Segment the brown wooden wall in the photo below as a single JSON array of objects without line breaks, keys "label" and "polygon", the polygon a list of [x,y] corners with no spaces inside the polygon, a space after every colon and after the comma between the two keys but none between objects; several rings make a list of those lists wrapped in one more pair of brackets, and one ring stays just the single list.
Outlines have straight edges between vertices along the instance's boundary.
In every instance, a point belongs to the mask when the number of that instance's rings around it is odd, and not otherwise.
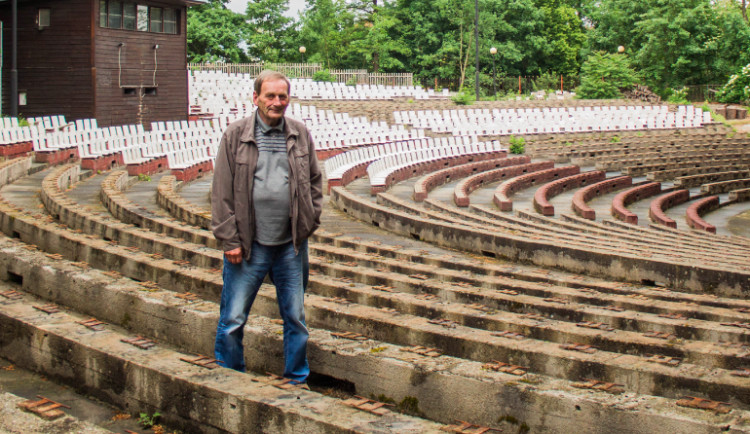
[{"label": "brown wooden wall", "polygon": [[[103,126],[142,122],[147,125],[154,120],[187,120],[188,107],[186,27],[186,8],[181,0],[137,1],[147,5],[177,8],[179,12],[179,32],[175,35],[99,28],[99,0],[31,0],[18,3],[19,45],[18,64],[19,91],[26,91],[28,105],[19,107],[19,113],[24,116],[63,114],[69,120],[96,117],[99,125]],[[10,1],[0,4],[0,20],[4,22],[3,47],[3,112],[9,112],[11,32],[11,12]],[[35,24],[38,7],[51,7],[51,26],[39,31]],[[156,95],[141,96],[141,86],[156,87]],[[125,95],[121,86],[134,86],[139,90],[131,95]],[[154,51],[156,51],[157,72],[154,80]],[[118,65],[118,45],[124,43]],[[152,48],[158,44],[159,50]]]},{"label": "brown wooden wall", "polygon": [[[25,117],[52,114],[63,114],[69,119],[87,118],[94,116],[94,95],[91,72],[91,10],[92,0],[41,0],[35,1],[19,2],[18,11],[18,91],[27,93],[27,106],[19,106],[19,113]],[[0,9],[0,19],[3,23],[3,112],[8,113],[10,108],[11,30],[11,3],[6,1]],[[39,7],[51,7],[51,26],[42,30],[36,29],[36,14]]]},{"label": "brown wooden wall", "polygon": [[[110,125],[142,122],[147,125],[152,121],[187,119],[188,105],[186,26],[186,8],[172,3],[147,2],[148,5],[180,8],[179,32],[175,35],[108,29],[95,26],[95,46],[96,116],[100,125]],[[155,82],[156,95],[146,95],[141,97],[140,86],[152,87]],[[135,86],[139,90],[133,95],[125,95],[121,86]],[[118,45],[121,41],[124,45],[121,50],[121,74],[119,80]],[[155,51],[157,71],[154,81]],[[98,1],[95,5],[95,16],[98,16]],[[152,48],[158,44],[159,50]]]}]

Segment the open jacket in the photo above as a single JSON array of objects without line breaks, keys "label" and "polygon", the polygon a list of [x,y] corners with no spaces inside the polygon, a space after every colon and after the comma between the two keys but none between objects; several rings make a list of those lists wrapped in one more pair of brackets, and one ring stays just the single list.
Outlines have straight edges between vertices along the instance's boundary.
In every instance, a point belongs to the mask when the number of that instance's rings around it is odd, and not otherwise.
[{"label": "open jacket", "polygon": [[[250,260],[252,242],[255,237],[254,207],[252,202],[254,174],[258,158],[258,150],[254,136],[256,115],[254,114],[229,125],[223,135],[214,167],[214,175],[211,194],[212,214],[212,230],[215,237],[221,244],[224,251],[229,251],[241,246],[245,260]],[[289,163],[290,211],[292,239],[296,252],[302,242],[312,234],[319,226],[322,203],[322,177],[311,136],[304,124],[286,116],[284,131],[286,135],[287,154]]]}]

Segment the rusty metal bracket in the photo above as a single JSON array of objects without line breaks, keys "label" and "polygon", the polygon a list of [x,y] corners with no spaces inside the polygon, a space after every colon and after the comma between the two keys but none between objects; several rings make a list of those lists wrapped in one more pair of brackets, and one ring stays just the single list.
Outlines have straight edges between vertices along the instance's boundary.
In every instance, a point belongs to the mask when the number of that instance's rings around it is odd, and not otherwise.
[{"label": "rusty metal bracket", "polygon": [[665,313],[667,314],[663,314],[657,315],[662,318],[663,318],[679,320],[683,320],[688,319],[688,318],[681,314],[677,313]]},{"label": "rusty metal bracket", "polygon": [[438,357],[442,355],[442,351],[438,349],[434,348],[430,348],[422,346],[412,346],[410,347],[402,348],[401,351],[410,352],[429,357]]},{"label": "rusty metal bracket", "polygon": [[496,312],[495,311],[495,310],[488,306],[478,303],[472,303],[472,304],[465,305],[470,308],[488,313]]},{"label": "rusty metal bracket", "polygon": [[750,307],[739,307],[741,308],[736,308],[735,311],[742,313],[750,313]]},{"label": "rusty metal bracket", "polygon": [[678,406],[712,411],[717,414],[724,414],[729,413],[732,409],[730,403],[710,400],[697,397],[685,396],[684,398],[677,401]]},{"label": "rusty metal bracket", "polygon": [[743,377],[747,378],[750,377],[750,369],[745,368],[741,368],[741,369],[734,370],[731,374],[731,375],[739,377]]},{"label": "rusty metal bracket", "polygon": [[80,324],[94,331],[102,331],[104,330],[103,325],[106,325],[106,323],[100,321],[94,318],[89,318],[91,319],[75,322],[78,324]]},{"label": "rusty metal bracket", "polygon": [[126,339],[121,339],[121,342],[130,344],[139,348],[146,350],[155,346],[156,342],[147,338],[140,336],[135,337]]},{"label": "rusty metal bracket", "polygon": [[654,363],[657,363],[673,367],[677,366],[681,363],[682,359],[679,358],[660,355],[647,354],[646,361]]},{"label": "rusty metal bracket", "polygon": [[56,402],[42,396],[37,395],[38,401],[31,400],[27,400],[18,404],[18,407],[24,410],[35,414],[47,420],[54,420],[66,414],[59,408],[70,408],[69,406]]},{"label": "rusty metal bracket", "polygon": [[180,360],[188,363],[208,369],[214,369],[220,366],[217,359],[216,359],[201,355],[196,355],[193,357],[184,357],[180,358]]},{"label": "rusty metal bracket", "polygon": [[377,286],[372,286],[373,289],[386,292],[390,292],[390,293],[394,292],[395,288],[390,286],[382,285],[375,285]]},{"label": "rusty metal bracket", "polygon": [[597,306],[601,309],[617,312],[623,312],[625,309],[618,306]]},{"label": "rusty metal bracket", "polygon": [[173,264],[178,266],[184,268],[192,267],[193,266],[191,262],[188,260],[176,260],[172,262],[174,263]]},{"label": "rusty metal bracket", "polygon": [[153,254],[149,254],[148,256],[153,259],[158,260],[164,259],[164,255],[160,253],[151,253]]},{"label": "rusty metal bracket", "polygon": [[114,279],[118,279],[124,276],[121,273],[117,271],[112,270],[110,271],[103,272],[103,274],[110,277]]},{"label": "rusty metal bracket", "polygon": [[145,289],[143,290],[155,291],[159,289],[159,285],[155,282],[151,281],[143,281],[145,282],[141,282],[137,283],[142,287]]},{"label": "rusty metal bracket", "polygon": [[427,275],[421,274],[413,274],[409,275],[410,278],[423,281],[428,279],[429,278]]},{"label": "rusty metal bracket", "polygon": [[57,305],[53,304],[45,304],[47,305],[37,306],[33,306],[34,309],[41,311],[48,314],[51,314],[60,312],[59,308]]},{"label": "rusty metal bracket", "polygon": [[17,300],[22,298],[23,294],[17,291],[13,290],[7,290],[9,291],[0,292],[0,296],[2,296],[7,299],[12,300]]},{"label": "rusty metal bracket", "polygon": [[599,390],[604,391],[608,393],[615,394],[620,394],[624,392],[624,384],[611,383],[591,379],[587,379],[582,382],[571,383],[571,385],[576,388],[587,389]]},{"label": "rusty metal bracket", "polygon": [[597,353],[597,348],[591,345],[586,344],[574,343],[569,344],[561,344],[559,348],[568,350],[581,352],[589,354]]},{"label": "rusty metal bracket", "polygon": [[439,298],[437,295],[429,293],[421,293],[415,296],[415,297],[419,299],[426,300],[435,300]]},{"label": "rusty metal bracket", "polygon": [[544,321],[548,320],[548,318],[542,315],[534,313],[527,313],[522,315],[522,317],[539,321]]},{"label": "rusty metal bracket", "polygon": [[123,248],[131,252],[138,252],[141,250],[138,247],[134,246],[127,246]]},{"label": "rusty metal bracket", "polygon": [[722,326],[726,326],[735,327],[746,329],[750,329],[750,323],[736,322],[732,322],[734,323],[721,323]]},{"label": "rusty metal bracket", "polygon": [[359,396],[355,395],[355,398],[348,399],[342,402],[344,403],[342,404],[364,411],[380,416],[384,415],[390,412],[390,410],[383,407],[389,406],[393,406],[393,404],[388,404]]},{"label": "rusty metal bracket", "polygon": [[468,422],[462,421],[457,421],[458,423],[441,427],[441,430],[444,431],[463,434],[482,434],[494,432],[502,432],[501,430],[490,428],[489,427],[472,424]]},{"label": "rusty metal bracket", "polygon": [[363,341],[368,339],[367,337],[361,334],[353,332],[335,332],[330,334],[335,337],[340,338],[359,341]]},{"label": "rusty metal bracket", "polygon": [[529,368],[516,365],[514,365],[494,360],[492,362],[483,364],[481,369],[491,370],[510,374],[518,376],[522,376],[526,374]]},{"label": "rusty metal bracket", "polygon": [[447,319],[441,318],[437,318],[439,319],[434,319],[428,320],[428,323],[439,325],[446,328],[456,328],[458,324],[458,323],[455,322]]},{"label": "rusty metal bracket", "polygon": [[599,322],[582,321],[576,324],[579,327],[608,331],[614,331],[615,329],[610,326],[611,325],[605,323]]},{"label": "rusty metal bracket", "polygon": [[339,281],[345,283],[351,283],[354,281],[350,278],[346,277],[337,277],[332,280],[334,280]]},{"label": "rusty metal bracket", "polygon": [[262,378],[253,378],[252,381],[257,382],[263,383],[283,390],[292,390],[301,389],[310,390],[308,385],[304,383],[298,383],[291,379],[283,377],[270,373],[266,373],[267,376]]},{"label": "rusty metal bracket", "polygon": [[64,259],[62,255],[60,254],[46,254],[47,257],[54,260],[60,260]]},{"label": "rusty metal bracket", "polygon": [[357,267],[359,264],[357,262],[353,261],[349,261],[347,262],[342,262],[339,264],[345,266],[350,267]]},{"label": "rusty metal bracket", "polygon": [[379,310],[386,313],[394,315],[400,315],[400,312],[393,308],[385,307],[383,307],[379,309]]},{"label": "rusty metal bracket", "polygon": [[198,295],[190,292],[184,292],[186,293],[181,293],[175,294],[175,297],[185,300],[189,302],[199,301],[202,300]]},{"label": "rusty metal bracket", "polygon": [[517,340],[522,340],[526,338],[526,336],[522,334],[514,332],[508,331],[503,331],[499,332],[494,332],[490,335],[494,336]]},{"label": "rusty metal bracket", "polygon": [[325,298],[325,301],[331,302],[347,306],[352,304],[352,302],[344,298],[340,297],[331,297],[329,298]]},{"label": "rusty metal bracket", "polygon": [[670,333],[664,332],[654,331],[650,331],[643,334],[646,337],[661,339],[667,340],[676,338],[676,335]]},{"label": "rusty metal bracket", "polygon": [[70,264],[74,266],[85,270],[87,270],[91,268],[89,264],[88,263],[84,261],[79,261],[81,262],[73,262]]},{"label": "rusty metal bracket", "polygon": [[500,289],[495,292],[501,293],[507,295],[515,296],[519,295],[519,292],[512,290],[502,289]]}]

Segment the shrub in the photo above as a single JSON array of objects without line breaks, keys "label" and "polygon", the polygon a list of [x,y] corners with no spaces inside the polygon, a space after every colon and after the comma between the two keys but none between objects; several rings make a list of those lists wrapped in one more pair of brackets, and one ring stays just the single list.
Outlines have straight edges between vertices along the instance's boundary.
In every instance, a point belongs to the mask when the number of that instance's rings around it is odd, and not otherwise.
[{"label": "shrub", "polygon": [[474,95],[464,90],[464,91],[460,92],[452,97],[451,99],[455,104],[460,105],[470,105],[475,100]]},{"label": "shrub", "polygon": [[668,93],[668,97],[667,102],[674,104],[690,104],[687,98],[687,91],[688,91],[687,87],[684,87],[680,89],[671,88]]},{"label": "shrub", "polygon": [[619,97],[623,91],[630,90],[637,82],[636,74],[631,67],[627,56],[623,54],[611,54],[603,52],[597,52],[590,56],[581,67],[581,84],[576,90],[577,97],[585,99],[609,99]]},{"label": "shrub", "polygon": [[731,76],[728,81],[717,93],[717,97],[720,102],[727,103],[750,103],[750,63],[741,69],[738,73]]},{"label": "shrub", "polygon": [[322,69],[322,70],[317,71],[313,74],[312,79],[313,81],[320,82],[334,82],[335,78],[330,74],[330,71],[326,69]]},{"label": "shrub", "polygon": [[357,79],[354,75],[347,80],[345,84],[348,86],[356,86],[357,84]]},{"label": "shrub", "polygon": [[509,149],[511,154],[523,154],[525,151],[525,139],[522,137],[516,137],[513,135],[511,135],[509,141],[510,145]]}]

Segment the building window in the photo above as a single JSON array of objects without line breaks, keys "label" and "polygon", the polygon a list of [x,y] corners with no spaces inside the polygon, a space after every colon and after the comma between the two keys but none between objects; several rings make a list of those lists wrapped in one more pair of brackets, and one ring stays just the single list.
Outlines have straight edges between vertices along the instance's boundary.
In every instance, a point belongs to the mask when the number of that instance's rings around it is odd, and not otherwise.
[{"label": "building window", "polygon": [[148,31],[149,27],[148,16],[148,6],[138,5],[137,8],[137,31]]},{"label": "building window", "polygon": [[164,11],[164,27],[163,29],[165,33],[172,34],[177,34],[177,14],[175,9],[167,8]]},{"label": "building window", "polygon": [[99,23],[100,27],[115,29],[134,30],[144,32],[175,34],[179,33],[178,23],[179,19],[179,10],[174,8],[166,8],[149,6],[132,2],[125,2],[118,0],[99,0],[100,11],[99,16]]},{"label": "building window", "polygon": [[37,15],[37,28],[40,30],[50,26],[51,10],[50,8],[39,8]]},{"label": "building window", "polygon": [[133,3],[125,3],[123,10],[123,29],[130,30],[136,30],[136,5]]},{"label": "building window", "polygon": [[162,8],[152,7],[150,9],[150,31],[155,32],[159,32],[159,33],[163,31],[163,25]]}]

